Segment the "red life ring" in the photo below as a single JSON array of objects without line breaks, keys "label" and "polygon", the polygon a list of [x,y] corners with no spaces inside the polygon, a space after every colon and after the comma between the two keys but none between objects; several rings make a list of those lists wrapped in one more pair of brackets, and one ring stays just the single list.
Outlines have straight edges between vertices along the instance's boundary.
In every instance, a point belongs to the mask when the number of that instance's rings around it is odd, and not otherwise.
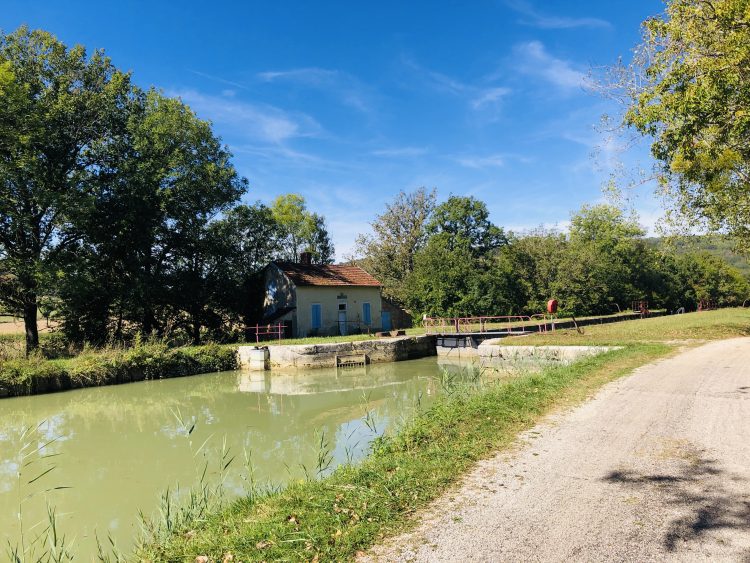
[{"label": "red life ring", "polygon": [[552,299],[547,302],[547,312],[550,314],[556,314],[558,309],[558,302],[556,299]]}]

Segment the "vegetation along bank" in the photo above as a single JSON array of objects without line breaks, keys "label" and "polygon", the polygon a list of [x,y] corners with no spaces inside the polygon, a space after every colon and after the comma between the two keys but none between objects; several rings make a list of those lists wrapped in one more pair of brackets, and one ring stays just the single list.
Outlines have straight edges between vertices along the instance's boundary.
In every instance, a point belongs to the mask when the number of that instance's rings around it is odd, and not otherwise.
[{"label": "vegetation along bank", "polygon": [[184,521],[178,527],[141,546],[137,555],[146,561],[192,561],[203,555],[210,561],[223,561],[228,554],[241,561],[278,560],[347,560],[386,536],[412,526],[414,513],[449,487],[476,461],[510,445],[519,431],[530,427],[552,409],[581,402],[602,385],[632,371],[636,367],[690,345],[708,340],[747,335],[750,310],[732,309],[589,327],[583,336],[573,329],[516,339],[519,344],[550,342],[584,345],[611,344],[622,348],[566,366],[548,368],[537,374],[499,381],[477,372],[467,372],[464,377],[446,381],[447,396],[403,426],[398,433],[381,438],[374,446],[371,455],[362,464],[342,466],[323,480],[298,482],[283,490],[243,498],[210,515]]},{"label": "vegetation along bank", "polygon": [[235,347],[224,347],[214,344],[195,347],[171,348],[162,343],[136,344],[129,348],[111,348],[85,352],[73,358],[49,360],[40,355],[34,355],[28,358],[16,358],[0,362],[0,397],[31,395],[79,388],[183,376],[236,369],[237,363]]}]

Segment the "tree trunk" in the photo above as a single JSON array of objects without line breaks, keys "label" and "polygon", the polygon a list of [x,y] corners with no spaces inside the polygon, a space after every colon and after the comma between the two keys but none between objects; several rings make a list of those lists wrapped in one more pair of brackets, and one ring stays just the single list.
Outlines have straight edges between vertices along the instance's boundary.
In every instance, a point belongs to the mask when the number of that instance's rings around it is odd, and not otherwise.
[{"label": "tree trunk", "polygon": [[153,332],[155,329],[155,317],[152,309],[148,306],[146,306],[143,313],[142,320],[142,332],[145,337],[151,337]]},{"label": "tree trunk", "polygon": [[194,317],[192,328],[192,342],[195,347],[201,344],[200,332],[201,325],[197,318],[198,317]]},{"label": "tree trunk", "polygon": [[38,307],[35,293],[30,295],[27,295],[24,304],[24,320],[25,330],[26,352],[27,356],[39,347],[39,339],[37,321],[37,311]]}]

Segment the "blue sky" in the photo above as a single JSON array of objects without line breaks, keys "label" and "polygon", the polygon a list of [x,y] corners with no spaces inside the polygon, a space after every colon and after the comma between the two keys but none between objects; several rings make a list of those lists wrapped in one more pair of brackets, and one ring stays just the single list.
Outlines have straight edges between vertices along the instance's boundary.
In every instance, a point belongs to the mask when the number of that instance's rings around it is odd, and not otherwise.
[{"label": "blue sky", "polygon": [[[354,239],[397,192],[423,186],[436,189],[441,200],[450,195],[472,195],[486,202],[495,223],[511,230],[566,224],[571,212],[585,203],[600,202],[613,151],[594,127],[611,106],[586,88],[588,70],[629,58],[643,20],[664,10],[660,0],[552,2],[548,0],[402,1],[355,2],[345,1],[82,2],[51,0],[3,0],[0,27],[8,33],[23,23],[48,30],[67,43],[105,49],[118,67],[133,71],[134,80],[143,87],[153,85],[181,98],[203,118],[210,119],[235,156],[233,161],[252,186],[246,200],[270,202],[279,193],[295,192],[304,195],[311,209],[326,216],[340,259],[351,250]],[[648,189],[640,189],[634,204],[646,226],[654,223],[660,212]],[[648,166],[646,148],[627,159],[640,158]]]}]

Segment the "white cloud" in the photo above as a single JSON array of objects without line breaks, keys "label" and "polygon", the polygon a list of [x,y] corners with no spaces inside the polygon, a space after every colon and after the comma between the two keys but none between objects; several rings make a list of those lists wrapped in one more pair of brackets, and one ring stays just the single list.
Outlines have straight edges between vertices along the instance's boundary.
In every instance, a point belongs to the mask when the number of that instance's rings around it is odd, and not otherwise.
[{"label": "white cloud", "polygon": [[237,88],[245,90],[249,90],[248,86],[239,82],[226,79],[204,72],[191,69],[187,69],[191,73],[206,79]]},{"label": "white cloud", "polygon": [[496,87],[483,90],[480,91],[478,96],[470,103],[474,109],[480,109],[482,106],[495,104],[512,91],[508,88],[504,87]]},{"label": "white cloud", "polygon": [[576,68],[568,61],[557,58],[548,53],[541,41],[531,41],[515,45],[514,50],[515,58],[518,62],[517,67],[521,72],[539,77],[563,90],[581,89],[589,83],[585,74]]},{"label": "white cloud", "polygon": [[268,83],[284,82],[296,84],[324,91],[340,99],[344,104],[364,113],[371,113],[373,95],[363,83],[355,77],[345,72],[315,67],[306,67],[288,70],[260,72],[256,76],[260,81]]},{"label": "white cloud", "polygon": [[206,95],[194,90],[170,91],[170,95],[178,96],[201,117],[222,125],[224,129],[229,129],[245,137],[259,141],[276,144],[280,144],[291,139],[303,137],[316,137],[322,135],[322,129],[315,119],[305,114],[289,112],[267,104],[257,104],[239,101],[232,98]]},{"label": "white cloud", "polygon": [[470,107],[475,110],[481,110],[485,108],[495,108],[503,98],[511,93],[511,89],[506,87],[492,86],[479,86],[457,80],[447,75],[427,69],[410,59],[404,58],[403,63],[414,72],[414,76],[420,77],[423,82],[436,91],[456,96],[465,99]]},{"label": "white cloud", "polygon": [[492,167],[501,167],[505,165],[506,161],[506,156],[501,154],[494,154],[496,155],[480,156],[469,156],[459,157],[456,159],[458,163],[465,167],[477,169],[480,169]]},{"label": "white cloud", "polygon": [[506,5],[513,10],[522,15],[526,19],[521,19],[520,23],[544,29],[565,29],[585,27],[592,28],[612,28],[611,23],[603,19],[592,17],[578,17],[554,16],[541,13],[534,9],[530,3],[524,0],[506,0]]},{"label": "white cloud", "polygon": [[382,157],[415,157],[425,155],[430,151],[425,147],[393,147],[395,148],[390,148],[375,150],[371,152],[372,155]]}]

